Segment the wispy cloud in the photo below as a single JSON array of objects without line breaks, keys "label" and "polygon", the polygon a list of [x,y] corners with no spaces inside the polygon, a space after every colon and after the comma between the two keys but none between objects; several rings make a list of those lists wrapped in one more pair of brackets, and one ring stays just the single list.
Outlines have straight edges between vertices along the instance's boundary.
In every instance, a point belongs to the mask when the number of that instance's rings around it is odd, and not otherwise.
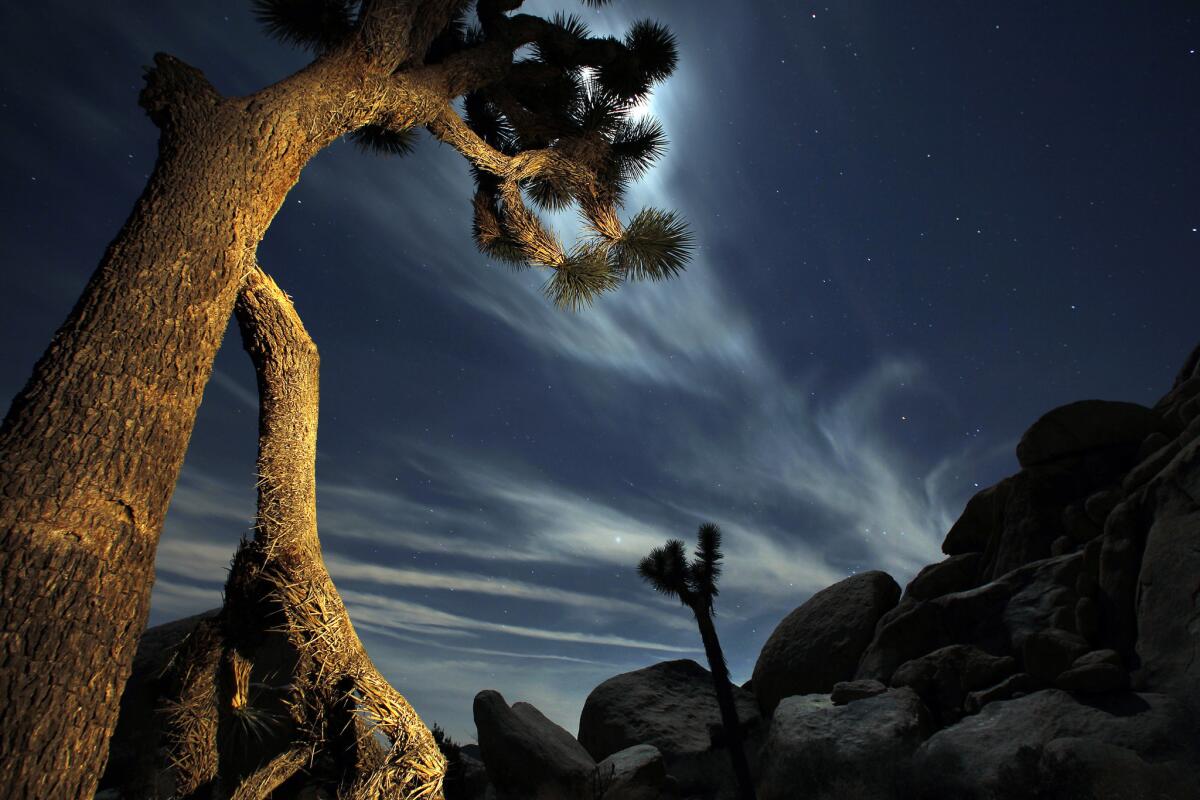
[{"label": "wispy cloud", "polygon": [[394,588],[416,588],[440,591],[459,592],[551,604],[557,607],[573,607],[608,620],[624,617],[653,617],[658,624],[673,628],[692,629],[686,620],[679,615],[663,614],[645,605],[606,595],[563,589],[555,586],[514,580],[499,576],[424,568],[401,568],[382,565],[340,555],[327,555],[325,561],[331,573],[337,581],[347,580]]},{"label": "wispy cloud", "polygon": [[655,651],[662,653],[697,653],[696,647],[682,647],[628,637],[559,630],[501,623],[453,614],[436,609],[387,596],[342,589],[341,594],[354,619],[373,625],[428,634],[482,632],[574,644],[581,644]]}]

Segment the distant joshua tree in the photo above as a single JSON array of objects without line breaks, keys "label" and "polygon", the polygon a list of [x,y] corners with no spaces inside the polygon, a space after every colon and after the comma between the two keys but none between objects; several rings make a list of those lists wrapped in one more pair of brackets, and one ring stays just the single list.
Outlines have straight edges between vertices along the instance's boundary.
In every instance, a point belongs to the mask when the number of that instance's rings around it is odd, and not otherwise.
[{"label": "distant joshua tree", "polygon": [[[157,162],[141,196],[0,427],[0,623],[6,642],[0,665],[0,786],[12,797],[90,798],[95,791],[140,633],[147,620],[157,544],[213,360],[247,276],[255,273],[257,247],[309,160],[345,136],[374,151],[401,155],[421,128],[462,154],[475,174],[474,236],[481,250],[514,265],[547,268],[546,295],[560,307],[575,308],[629,280],[669,278],[685,267],[692,237],[675,213],[653,209],[621,215],[624,192],[663,152],[667,141],[656,121],[630,119],[628,112],[675,69],[678,51],[671,31],[651,20],[635,22],[624,37],[593,36],[578,17],[519,14],[522,0],[255,0],[251,5],[270,34],[314,53],[310,65],[244,97],[223,96],[196,67],[158,53],[139,101],[161,134]],[[575,245],[560,242],[532,209],[576,206],[585,222],[585,234]]]},{"label": "distant joshua tree", "polygon": [[717,582],[721,571],[721,533],[717,524],[705,523],[699,527],[695,557],[690,563],[686,560],[685,543],[677,539],[670,540],[663,546],[655,549],[638,564],[638,574],[661,593],[676,597],[691,610],[696,618],[713,679],[724,731],[741,800],[755,800],[755,792],[744,750],[728,669],[715,629],[713,600],[718,594]]}]

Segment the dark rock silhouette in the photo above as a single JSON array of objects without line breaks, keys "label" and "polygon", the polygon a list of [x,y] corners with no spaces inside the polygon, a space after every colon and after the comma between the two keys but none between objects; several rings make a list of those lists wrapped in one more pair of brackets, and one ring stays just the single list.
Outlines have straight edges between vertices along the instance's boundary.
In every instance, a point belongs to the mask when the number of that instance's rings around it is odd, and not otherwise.
[{"label": "dark rock silhouette", "polygon": [[601,761],[597,766],[598,786],[603,788],[602,798],[609,800],[660,800],[675,793],[673,783],[668,777],[662,755],[654,746],[643,744],[624,749]]},{"label": "dark rock silhouette", "polygon": [[588,790],[596,771],[595,761],[571,734],[548,719],[531,704],[518,702],[510,708],[498,691],[484,690],[474,700],[474,715],[482,758],[492,785],[502,800],[557,800],[580,797]]},{"label": "dark rock silhouette", "polygon": [[811,793],[829,790],[847,776],[854,776],[856,790],[861,797],[907,791],[909,759],[933,729],[926,709],[914,691],[902,688],[833,708],[811,712],[793,697],[784,698],[776,709],[762,753],[759,782],[760,800],[793,800]]},{"label": "dark rock silhouette", "polygon": [[852,679],[859,659],[869,643],[879,619],[895,606],[900,596],[900,588],[890,576],[883,572],[873,571],[852,576],[815,594],[781,621],[768,639],[759,656],[751,679],[763,714],[770,714],[782,697],[799,694],[830,692],[836,683]]},{"label": "dark rock silhouette", "polygon": [[918,749],[912,761],[919,800],[983,800],[987,798],[1195,798],[1196,756],[1185,749],[1192,734],[1179,702],[1159,694],[1115,694],[1083,704],[1066,692],[1048,689],[1009,701],[990,703],[981,712],[935,734]]},{"label": "dark rock silhouette", "polygon": [[[712,675],[693,660],[667,661],[608,679],[590,693],[582,709],[578,739],[594,759],[601,760],[636,744],[651,744],[661,752],[667,771],[678,780],[680,793],[684,796],[712,791],[714,787],[733,787],[734,783],[728,758],[721,747],[715,748],[710,730],[719,729],[721,716],[712,688]],[[748,746],[754,749],[761,740],[763,728],[755,699],[749,692],[734,686],[734,700]]]}]

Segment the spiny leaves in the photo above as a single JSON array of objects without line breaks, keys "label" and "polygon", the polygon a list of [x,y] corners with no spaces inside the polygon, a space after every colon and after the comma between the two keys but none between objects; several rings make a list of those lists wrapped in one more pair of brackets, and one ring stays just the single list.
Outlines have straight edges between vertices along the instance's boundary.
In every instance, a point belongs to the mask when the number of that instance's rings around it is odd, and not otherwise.
[{"label": "spiny leaves", "polygon": [[647,94],[653,85],[669,76],[674,71],[678,60],[677,43],[673,34],[662,24],[648,19],[634,23],[624,41],[625,57],[616,59],[598,69],[598,81],[607,90],[626,100],[636,100]]},{"label": "spiny leaves", "polygon": [[694,247],[694,238],[683,219],[675,212],[648,208],[641,211],[627,224],[621,240],[613,246],[616,267],[623,275],[631,279],[663,280],[675,276],[685,268]]},{"label": "spiny leaves", "polygon": [[695,588],[700,594],[715,598],[719,594],[717,585],[722,569],[720,565],[723,555],[720,549],[721,541],[721,533],[719,527],[712,523],[704,523],[699,527],[697,548],[695,552],[695,557],[691,564],[691,574]]},{"label": "spiny leaves", "polygon": [[381,125],[372,124],[363,127],[350,134],[349,138],[364,152],[371,152],[382,155],[401,156],[407,155],[413,151],[419,138],[417,131],[410,128],[399,130],[394,130]]},{"label": "spiny leaves", "polygon": [[720,550],[721,532],[716,524],[707,523],[700,525],[695,557],[689,564],[686,560],[685,545],[680,539],[669,540],[664,546],[653,549],[638,565],[638,574],[661,593],[677,597],[686,605],[700,604],[698,608],[711,608],[712,598],[718,596],[717,583],[721,573],[720,561],[724,558]]},{"label": "spiny leaves", "polygon": [[646,117],[636,121],[623,121],[614,134],[610,146],[610,155],[621,174],[633,179],[641,178],[667,150],[667,137],[660,123],[652,118]]},{"label": "spiny leaves", "polygon": [[599,134],[609,139],[617,134],[625,123],[625,118],[630,109],[629,104],[618,96],[593,85],[588,85],[578,97],[570,112],[570,116],[577,131],[582,134]]},{"label": "spiny leaves", "polygon": [[675,596],[686,604],[688,593],[688,567],[685,557],[685,544],[679,539],[670,539],[664,546],[653,549],[649,555],[642,559],[638,566],[638,574],[657,591],[668,596]]},{"label": "spiny leaves", "polygon": [[552,18],[551,23],[557,30],[538,39],[534,44],[534,52],[540,61],[567,69],[573,69],[578,66],[577,61],[573,54],[577,45],[590,36],[590,31],[580,18],[574,15],[565,15],[560,12]]},{"label": "spiny leaves", "polygon": [[266,29],[268,34],[286,43],[308,48],[318,52],[329,49],[349,35],[353,28],[355,9],[358,3],[347,0],[252,0],[252,9],[256,18]]},{"label": "spiny leaves", "polygon": [[665,26],[653,20],[642,20],[634,23],[626,37],[626,45],[637,61],[643,73],[652,84],[663,80],[673,73],[678,63],[677,41],[673,33]]},{"label": "spiny leaves", "polygon": [[605,249],[592,243],[586,243],[578,246],[569,253],[565,262],[555,267],[554,273],[546,282],[543,288],[544,293],[558,308],[575,311],[589,304],[599,295],[617,288],[621,279],[611,269]]},{"label": "spiny leaves", "polygon": [[571,205],[573,198],[568,188],[552,178],[548,177],[543,177],[527,181],[523,186],[532,200],[540,207],[553,211],[562,211]]},{"label": "spiny leaves", "polygon": [[517,136],[511,125],[499,110],[487,98],[483,92],[476,91],[468,94],[464,97],[465,120],[469,127],[489,145],[502,153],[509,154],[515,153],[519,147]]}]

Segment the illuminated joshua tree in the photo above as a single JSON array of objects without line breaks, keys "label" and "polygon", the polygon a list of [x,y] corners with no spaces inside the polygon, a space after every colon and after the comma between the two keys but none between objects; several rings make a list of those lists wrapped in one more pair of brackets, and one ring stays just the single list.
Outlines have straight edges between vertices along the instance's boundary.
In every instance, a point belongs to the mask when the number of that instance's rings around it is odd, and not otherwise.
[{"label": "illuminated joshua tree", "polygon": [[728,745],[741,800],[755,800],[753,784],[745,754],[728,670],[715,628],[713,600],[718,594],[717,582],[721,571],[721,532],[716,524],[706,523],[699,527],[697,548],[690,564],[686,559],[685,545],[681,540],[673,539],[653,551],[638,564],[639,575],[661,593],[678,598],[695,616],[712,674],[726,741]]},{"label": "illuminated joshua tree", "polygon": [[[161,53],[148,73],[139,102],[161,132],[157,163],[139,200],[0,427],[0,626],[8,642],[0,659],[0,784],[10,796],[84,798],[93,795],[140,632],[146,623],[159,533],[218,347],[246,277],[255,271],[258,244],[309,160],[345,135],[378,152],[404,153],[421,127],[465,156],[477,177],[473,208],[476,242],[500,260],[549,269],[546,293],[559,307],[576,308],[627,280],[668,278],[684,268],[692,239],[673,212],[649,209],[623,220],[619,212],[624,192],[664,150],[665,138],[656,122],[629,120],[627,111],[675,69],[675,38],[655,21],[636,22],[623,38],[592,36],[577,17],[517,14],[522,0],[477,0],[469,22],[467,0],[255,0],[254,8],[270,34],[313,51],[315,60],[294,74],[243,97],[223,97],[196,68]],[[565,246],[542,224],[530,204],[553,209],[574,204],[586,222],[583,240]]]}]

